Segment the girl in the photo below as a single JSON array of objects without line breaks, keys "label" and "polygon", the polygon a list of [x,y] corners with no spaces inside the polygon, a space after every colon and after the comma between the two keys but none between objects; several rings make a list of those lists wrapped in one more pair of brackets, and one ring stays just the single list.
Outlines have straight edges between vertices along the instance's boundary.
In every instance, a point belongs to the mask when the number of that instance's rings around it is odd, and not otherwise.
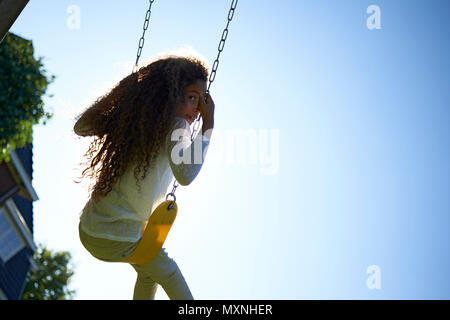
[{"label": "girl", "polygon": [[[108,93],[100,98],[78,117],[74,127],[75,133],[81,136],[97,135],[85,155],[91,162],[81,175],[88,171],[96,180],[89,199],[82,211],[80,218],[79,233],[82,244],[93,256],[103,261],[120,262],[129,257],[139,242],[151,213],[165,198],[166,192],[174,177],[182,185],[189,185],[199,173],[208,148],[214,124],[214,103],[211,96],[205,94],[209,71],[204,62],[195,57],[168,56],[155,61],[126,77]],[[162,286],[170,299],[194,299],[177,264],[162,248],[156,257],[145,265],[131,264],[137,273],[133,299],[154,299],[158,283]],[[191,143],[190,126],[200,113],[203,120],[201,132]],[[186,161],[186,155],[191,158]]]}]

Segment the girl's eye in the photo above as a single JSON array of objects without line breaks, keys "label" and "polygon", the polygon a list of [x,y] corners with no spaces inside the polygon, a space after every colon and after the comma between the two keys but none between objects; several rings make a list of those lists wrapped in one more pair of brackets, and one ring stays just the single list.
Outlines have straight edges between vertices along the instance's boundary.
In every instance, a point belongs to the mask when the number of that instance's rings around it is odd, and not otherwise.
[{"label": "girl's eye", "polygon": [[194,98],[195,101],[195,96],[189,96],[189,99]]}]

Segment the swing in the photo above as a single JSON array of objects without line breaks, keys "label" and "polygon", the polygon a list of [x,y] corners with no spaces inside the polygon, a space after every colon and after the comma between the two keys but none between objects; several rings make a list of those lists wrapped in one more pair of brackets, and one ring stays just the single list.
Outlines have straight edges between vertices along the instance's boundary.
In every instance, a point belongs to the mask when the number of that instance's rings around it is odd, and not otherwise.
[{"label": "swing", "polygon": [[129,257],[122,262],[126,262],[138,264],[145,264],[152,260],[158,253],[161,249],[174,222],[177,214],[178,209],[174,195],[174,200],[167,200],[169,193],[166,197],[166,201],[162,202],[153,212],[150,217],[141,239],[138,245]]},{"label": "swing", "polygon": [[[166,195],[166,200],[159,204],[151,214],[141,238],[137,246],[130,256],[122,262],[138,264],[145,264],[151,261],[160,251],[177,216],[178,208],[175,195],[175,189],[179,186],[175,178],[172,191]],[[221,38],[218,48],[218,54],[213,66],[209,79],[209,83],[206,91],[207,95],[211,84],[214,80],[219,63],[219,58],[224,46],[228,33],[228,26],[233,17],[238,0],[232,0],[228,15],[228,21]],[[149,0],[149,8],[147,11],[143,28],[143,33],[139,41],[139,45],[137,53],[137,58],[132,72],[137,72],[138,61],[140,57],[144,43],[144,37],[148,26],[151,13],[151,6],[155,0]],[[198,128],[199,120],[201,114],[194,122],[194,126],[190,141],[194,140],[194,135]],[[168,200],[169,195],[173,196],[173,200]]]}]

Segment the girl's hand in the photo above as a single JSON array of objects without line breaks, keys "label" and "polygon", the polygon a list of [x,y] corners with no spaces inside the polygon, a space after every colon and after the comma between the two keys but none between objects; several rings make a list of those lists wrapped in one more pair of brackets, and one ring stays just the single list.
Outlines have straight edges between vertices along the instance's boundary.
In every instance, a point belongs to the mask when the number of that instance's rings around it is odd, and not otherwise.
[{"label": "girl's hand", "polygon": [[200,99],[198,109],[199,109],[204,122],[212,122],[214,121],[214,117],[215,105],[213,100],[209,94],[200,94]]}]

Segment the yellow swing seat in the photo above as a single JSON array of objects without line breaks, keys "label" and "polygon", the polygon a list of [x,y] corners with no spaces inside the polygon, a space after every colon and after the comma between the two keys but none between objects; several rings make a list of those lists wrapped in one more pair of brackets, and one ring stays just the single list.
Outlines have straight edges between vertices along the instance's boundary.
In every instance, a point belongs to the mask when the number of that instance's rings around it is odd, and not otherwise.
[{"label": "yellow swing seat", "polygon": [[132,254],[126,259],[122,261],[125,262],[139,264],[145,264],[151,261],[159,253],[175,220],[178,209],[176,202],[173,200],[166,200],[157,207],[151,215],[144,231],[141,239]]}]

